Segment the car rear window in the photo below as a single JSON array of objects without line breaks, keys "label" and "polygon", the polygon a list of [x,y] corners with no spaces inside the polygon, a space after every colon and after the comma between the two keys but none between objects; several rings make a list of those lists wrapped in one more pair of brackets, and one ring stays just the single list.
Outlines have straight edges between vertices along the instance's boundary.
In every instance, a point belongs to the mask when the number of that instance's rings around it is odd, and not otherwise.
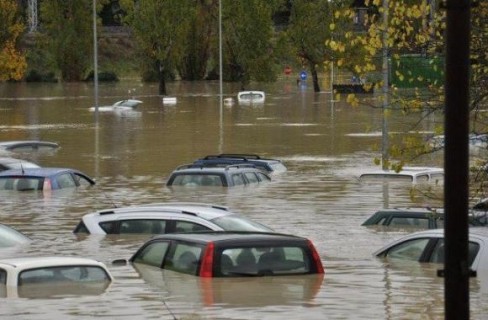
[{"label": "car rear window", "polygon": [[44,178],[40,177],[39,178],[35,177],[24,177],[0,177],[0,190],[14,190],[23,191],[42,190]]},{"label": "car rear window", "polygon": [[35,284],[59,282],[89,282],[112,281],[104,269],[98,266],[62,266],[60,267],[50,267],[33,269],[24,271],[19,274],[18,285]]},{"label": "car rear window", "polygon": [[311,272],[311,260],[305,248],[298,246],[271,246],[267,247],[258,247],[234,248],[224,249],[221,254],[220,263],[220,274],[223,276],[262,275],[306,274]]}]

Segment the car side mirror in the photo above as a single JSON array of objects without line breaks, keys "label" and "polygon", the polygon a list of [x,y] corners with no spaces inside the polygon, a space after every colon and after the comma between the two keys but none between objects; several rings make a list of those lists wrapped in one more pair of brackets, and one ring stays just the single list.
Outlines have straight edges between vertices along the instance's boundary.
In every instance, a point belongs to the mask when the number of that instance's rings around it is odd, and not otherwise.
[{"label": "car side mirror", "polygon": [[112,265],[116,265],[120,266],[127,265],[128,263],[127,259],[117,259],[112,261]]}]

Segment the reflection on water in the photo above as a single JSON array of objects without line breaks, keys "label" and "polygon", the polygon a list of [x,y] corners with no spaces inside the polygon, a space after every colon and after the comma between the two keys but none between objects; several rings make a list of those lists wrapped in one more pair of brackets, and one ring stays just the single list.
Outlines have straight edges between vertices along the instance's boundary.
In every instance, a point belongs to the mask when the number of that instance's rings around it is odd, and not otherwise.
[{"label": "reflection on water", "polygon": [[[55,154],[30,154],[21,156],[45,166],[74,167],[96,178],[97,184],[92,188],[53,192],[49,195],[36,193],[0,194],[0,221],[21,231],[35,240],[28,246],[0,251],[3,257],[26,255],[77,255],[96,259],[106,263],[116,280],[102,294],[64,297],[56,299],[11,299],[0,308],[0,318],[16,319],[91,318],[95,316],[125,319],[159,318],[226,319],[347,319],[356,318],[379,319],[443,319],[443,283],[431,267],[387,265],[371,256],[372,252],[404,234],[407,230],[390,231],[360,227],[361,223],[374,212],[382,207],[440,206],[443,202],[429,195],[442,193],[442,187],[433,186],[412,194],[412,185],[395,184],[388,186],[358,183],[359,172],[374,168],[373,157],[378,156],[381,139],[375,132],[381,131],[381,110],[360,107],[352,108],[340,100],[331,105],[329,93],[314,94],[307,86],[298,88],[285,82],[263,85],[267,101],[259,107],[234,105],[225,107],[220,115],[217,82],[194,83],[178,82],[169,84],[168,89],[179,103],[172,106],[163,105],[154,85],[127,82],[100,85],[100,105],[109,105],[126,97],[127,90],[137,87],[136,98],[143,101],[136,116],[101,111],[98,128],[94,124],[92,84],[0,84],[1,123],[0,140],[22,140],[39,139],[58,142],[61,147]],[[77,236],[71,233],[82,215],[100,209],[165,201],[192,201],[224,205],[280,232],[292,233],[309,238],[316,244],[326,271],[324,280],[309,278],[211,279],[207,283],[199,278],[163,271],[134,269],[133,265],[116,266],[109,263],[116,259],[129,258],[149,236]],[[230,190],[185,189],[172,191],[164,185],[173,168],[204,156],[220,152],[257,154],[281,159],[289,169],[285,174],[273,176],[271,183],[253,188],[238,188]],[[487,276],[471,280],[471,310],[473,319],[481,319],[488,313]],[[409,130],[418,119],[392,113],[389,120],[391,131]],[[433,154],[418,159],[412,165],[442,166],[442,154]],[[422,121],[422,132],[433,132],[441,116],[434,114]],[[225,84],[225,96],[235,96],[238,91],[232,84]]]}]

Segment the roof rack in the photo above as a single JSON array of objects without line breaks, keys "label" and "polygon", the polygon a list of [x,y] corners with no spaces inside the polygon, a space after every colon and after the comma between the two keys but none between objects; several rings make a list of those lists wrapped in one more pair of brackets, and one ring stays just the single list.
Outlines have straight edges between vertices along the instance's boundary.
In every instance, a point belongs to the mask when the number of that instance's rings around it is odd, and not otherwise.
[{"label": "roof rack", "polygon": [[262,159],[259,155],[253,154],[237,154],[227,153],[229,154],[222,153],[224,154],[214,155],[209,155],[203,158],[203,160],[213,159],[218,158],[233,158],[246,160],[249,159]]},{"label": "roof rack", "polygon": [[249,164],[245,163],[247,164],[237,164],[229,165],[225,166],[225,170],[228,170],[232,168],[258,168],[253,164]]},{"label": "roof rack", "polygon": [[228,211],[228,207],[212,204],[207,203],[189,202],[166,202],[164,203],[153,203],[137,205],[138,206],[144,207],[148,207],[173,206],[184,206],[205,207],[218,209]]}]

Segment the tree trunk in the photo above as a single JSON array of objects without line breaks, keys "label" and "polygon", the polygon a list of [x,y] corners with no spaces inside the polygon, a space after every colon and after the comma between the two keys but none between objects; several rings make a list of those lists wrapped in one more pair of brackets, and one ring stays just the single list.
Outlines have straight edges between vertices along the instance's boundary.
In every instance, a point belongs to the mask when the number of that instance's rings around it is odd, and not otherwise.
[{"label": "tree trunk", "polygon": [[316,71],[315,65],[312,65],[311,68],[312,79],[313,81],[314,92],[320,92],[320,86],[319,86],[317,70]]},{"label": "tree trunk", "polygon": [[164,69],[162,66],[161,62],[159,62],[159,95],[167,95],[165,83],[165,78]]}]

